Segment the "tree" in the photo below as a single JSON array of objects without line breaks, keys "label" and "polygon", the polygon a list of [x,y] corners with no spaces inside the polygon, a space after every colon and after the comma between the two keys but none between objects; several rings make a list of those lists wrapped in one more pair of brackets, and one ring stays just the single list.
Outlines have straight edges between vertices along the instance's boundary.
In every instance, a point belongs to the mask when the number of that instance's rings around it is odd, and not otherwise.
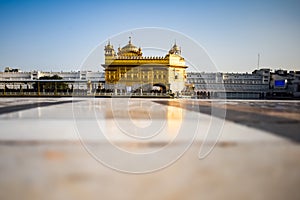
[{"label": "tree", "polygon": [[[38,83],[40,84],[39,86],[40,88],[38,88],[38,84],[36,81],[33,86],[36,92],[39,89],[41,91],[53,92],[60,91],[65,91],[69,88],[67,83],[58,81],[52,81],[55,80],[62,80],[63,78],[57,75],[52,75],[54,76],[43,76],[38,79],[41,80],[45,80],[45,81]],[[48,82],[46,80],[52,80]]]}]

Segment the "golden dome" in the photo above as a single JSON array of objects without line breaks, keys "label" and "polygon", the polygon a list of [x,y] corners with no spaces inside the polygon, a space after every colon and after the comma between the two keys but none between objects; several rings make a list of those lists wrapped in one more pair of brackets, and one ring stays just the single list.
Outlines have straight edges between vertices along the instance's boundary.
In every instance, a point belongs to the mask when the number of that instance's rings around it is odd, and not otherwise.
[{"label": "golden dome", "polygon": [[105,56],[116,56],[113,46],[113,45],[110,44],[110,41],[107,42],[109,43],[105,46],[104,50],[105,52]]},{"label": "golden dome", "polygon": [[105,46],[105,50],[113,50],[113,45],[110,44],[110,41],[107,42],[109,43]]},{"label": "golden dome", "polygon": [[129,41],[128,44],[123,47],[118,49],[118,55],[121,56],[142,56],[141,48],[138,48],[131,43],[131,37],[129,37]]},{"label": "golden dome", "polygon": [[121,49],[122,52],[131,52],[129,51],[137,52],[138,50],[138,48],[130,43],[128,44]]}]

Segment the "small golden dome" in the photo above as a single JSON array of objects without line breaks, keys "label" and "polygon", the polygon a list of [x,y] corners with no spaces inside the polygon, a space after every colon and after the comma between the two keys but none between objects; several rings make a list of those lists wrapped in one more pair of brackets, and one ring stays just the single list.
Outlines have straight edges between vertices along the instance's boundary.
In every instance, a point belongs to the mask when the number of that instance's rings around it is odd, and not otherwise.
[{"label": "small golden dome", "polygon": [[176,41],[175,43],[171,49],[169,51],[170,54],[181,54],[181,50],[179,46],[177,46]]},{"label": "small golden dome", "polygon": [[109,43],[105,46],[105,50],[113,50],[113,45],[110,44],[110,41],[107,42]]}]

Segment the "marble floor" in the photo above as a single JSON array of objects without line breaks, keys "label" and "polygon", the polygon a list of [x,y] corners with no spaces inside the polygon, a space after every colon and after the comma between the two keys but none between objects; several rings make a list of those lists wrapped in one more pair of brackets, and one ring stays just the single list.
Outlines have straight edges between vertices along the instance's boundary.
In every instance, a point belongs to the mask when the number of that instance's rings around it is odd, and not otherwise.
[{"label": "marble floor", "polygon": [[177,99],[167,100],[155,99],[48,98],[0,98],[0,199],[299,199],[300,173],[300,150],[299,141],[300,119],[299,115],[300,101],[259,101],[191,100]]}]

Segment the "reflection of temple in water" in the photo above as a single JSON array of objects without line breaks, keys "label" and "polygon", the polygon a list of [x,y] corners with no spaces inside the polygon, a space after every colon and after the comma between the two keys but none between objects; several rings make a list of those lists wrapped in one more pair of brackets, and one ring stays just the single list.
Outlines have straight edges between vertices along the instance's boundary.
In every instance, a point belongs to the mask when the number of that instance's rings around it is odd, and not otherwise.
[{"label": "reflection of temple in water", "polygon": [[186,78],[186,67],[184,59],[181,55],[181,50],[176,43],[173,46],[164,57],[146,57],[142,55],[142,49],[133,45],[130,37],[128,44],[122,48],[118,48],[117,54],[109,41],[105,48],[105,64],[101,65],[105,68],[105,77],[106,89],[114,90],[117,92],[167,92],[170,90],[173,92],[180,92],[184,89]]}]

